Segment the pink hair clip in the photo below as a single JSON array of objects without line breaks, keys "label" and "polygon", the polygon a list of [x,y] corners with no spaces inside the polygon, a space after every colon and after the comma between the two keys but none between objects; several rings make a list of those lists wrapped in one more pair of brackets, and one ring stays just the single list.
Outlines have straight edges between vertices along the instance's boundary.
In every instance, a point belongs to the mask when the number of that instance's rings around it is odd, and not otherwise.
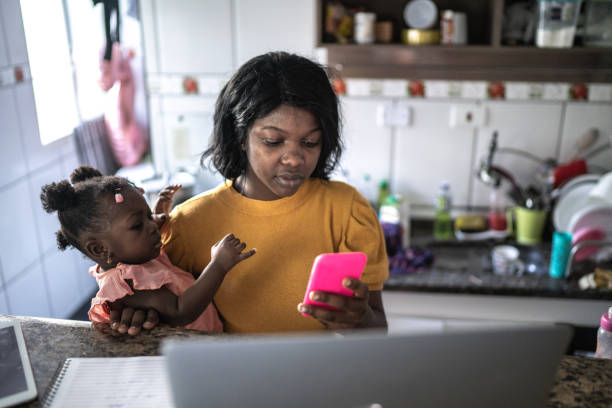
[{"label": "pink hair clip", "polygon": [[116,188],[115,191],[117,191],[115,194],[115,202],[118,203],[122,203],[124,200],[123,196],[120,192],[121,190],[120,188]]}]

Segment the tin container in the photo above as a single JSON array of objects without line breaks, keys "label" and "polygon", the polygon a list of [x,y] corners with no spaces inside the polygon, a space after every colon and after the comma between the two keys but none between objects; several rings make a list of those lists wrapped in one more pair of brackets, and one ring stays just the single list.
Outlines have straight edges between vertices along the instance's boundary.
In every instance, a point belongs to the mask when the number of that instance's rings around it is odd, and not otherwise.
[{"label": "tin container", "polygon": [[441,44],[451,44],[462,45],[467,44],[467,17],[466,13],[449,10],[443,10],[440,24],[441,38]]}]

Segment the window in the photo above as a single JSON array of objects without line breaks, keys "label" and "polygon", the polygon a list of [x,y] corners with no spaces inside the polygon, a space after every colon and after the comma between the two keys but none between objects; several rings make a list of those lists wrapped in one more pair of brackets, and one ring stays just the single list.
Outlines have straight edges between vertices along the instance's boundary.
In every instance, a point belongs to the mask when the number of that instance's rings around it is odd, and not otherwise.
[{"label": "window", "polygon": [[70,134],[78,123],[78,116],[67,28],[67,21],[62,0],[21,0],[21,8],[28,53],[29,64],[31,73],[41,143],[45,145]]}]

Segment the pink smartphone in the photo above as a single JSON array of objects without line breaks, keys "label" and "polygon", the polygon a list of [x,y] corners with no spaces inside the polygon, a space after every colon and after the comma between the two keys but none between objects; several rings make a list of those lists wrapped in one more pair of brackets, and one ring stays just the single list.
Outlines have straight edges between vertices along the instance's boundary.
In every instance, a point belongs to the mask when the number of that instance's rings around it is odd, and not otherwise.
[{"label": "pink smartphone", "polygon": [[[314,260],[303,303],[332,310],[337,310],[337,309],[324,303],[313,301],[309,297],[311,291],[321,291],[333,293],[349,297],[353,295],[352,291],[342,286],[342,281],[344,277],[360,278],[367,261],[367,255],[361,252],[345,252],[341,253],[327,253],[318,255]],[[310,315],[302,313],[305,317]]]}]

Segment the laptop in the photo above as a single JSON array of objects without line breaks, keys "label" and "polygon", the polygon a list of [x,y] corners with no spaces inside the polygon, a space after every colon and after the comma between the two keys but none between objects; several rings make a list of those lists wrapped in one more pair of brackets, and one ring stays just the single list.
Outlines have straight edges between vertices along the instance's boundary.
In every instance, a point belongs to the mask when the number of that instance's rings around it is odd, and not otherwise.
[{"label": "laptop", "polygon": [[335,334],[246,337],[227,336],[212,340],[166,340],[162,345],[174,401],[177,408],[196,407],[383,407],[545,407],[556,370],[571,337],[571,328],[561,325],[479,328],[440,333],[400,333],[364,332],[340,335]]}]

